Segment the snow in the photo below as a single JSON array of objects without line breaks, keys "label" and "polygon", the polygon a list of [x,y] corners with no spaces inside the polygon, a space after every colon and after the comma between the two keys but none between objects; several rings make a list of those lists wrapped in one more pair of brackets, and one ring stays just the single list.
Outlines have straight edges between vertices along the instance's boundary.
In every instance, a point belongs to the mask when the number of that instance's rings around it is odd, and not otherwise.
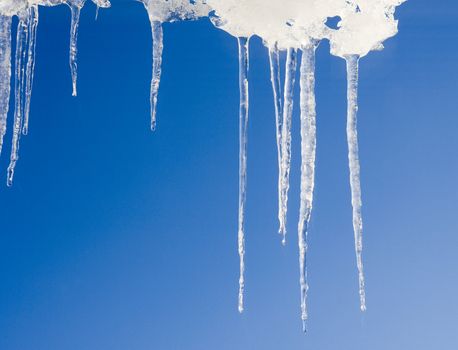
[{"label": "snow", "polygon": [[183,20],[193,20],[207,16],[210,11],[210,7],[202,0],[193,1],[181,0],[142,0],[148,12],[151,21],[158,21],[162,23],[167,22],[173,22]]},{"label": "snow", "polygon": [[[147,10],[152,32],[152,74],[150,95],[151,115],[151,129],[155,129],[164,42],[163,23],[198,19],[207,16],[215,26],[237,38],[238,42],[240,103],[239,108],[239,183],[238,250],[240,261],[239,294],[238,310],[244,311],[245,269],[245,206],[247,194],[247,136],[249,101],[248,77],[249,57],[249,39],[253,36],[260,37],[267,48],[270,66],[270,76],[273,94],[278,165],[278,205],[279,231],[286,243],[287,221],[287,211],[292,137],[291,130],[294,102],[294,91],[297,63],[300,57],[301,182],[298,233],[301,304],[301,317],[304,329],[308,317],[307,306],[307,239],[312,210],[315,175],[316,133],[315,76],[315,50],[321,40],[329,40],[331,54],[345,59],[347,66],[347,135],[354,236],[359,285],[360,309],[366,310],[362,252],[362,203],[357,131],[358,62],[371,51],[383,49],[383,41],[397,34],[398,21],[394,17],[395,10],[404,0],[141,0]],[[70,7],[71,12],[69,61],[72,79],[72,95],[77,95],[77,38],[80,12],[87,0],[1,0],[0,5],[0,155],[6,130],[8,109],[11,92],[12,60],[15,60],[14,83],[14,107],[11,156],[8,169],[7,184],[11,187],[17,161],[19,157],[19,143],[21,134],[26,135],[28,130],[35,62],[35,53],[39,6],[55,6],[63,4]],[[16,33],[16,53],[12,55],[12,16],[19,18]],[[282,91],[280,51],[286,51],[285,76]],[[109,0],[91,0],[99,8],[111,7]],[[327,19],[338,18],[337,28],[327,27]]]},{"label": "snow", "polygon": [[4,16],[11,17],[17,15],[28,7],[28,1],[26,0],[2,0],[0,3],[0,14]]},{"label": "snow", "polygon": [[394,19],[394,9],[406,0],[358,0],[352,2],[352,6],[348,9],[340,14],[342,19],[338,24],[338,30],[331,31],[329,37],[332,54],[343,58],[348,55],[356,55],[363,57],[373,50],[379,50],[383,49],[383,41],[397,34],[397,27],[398,21]]}]

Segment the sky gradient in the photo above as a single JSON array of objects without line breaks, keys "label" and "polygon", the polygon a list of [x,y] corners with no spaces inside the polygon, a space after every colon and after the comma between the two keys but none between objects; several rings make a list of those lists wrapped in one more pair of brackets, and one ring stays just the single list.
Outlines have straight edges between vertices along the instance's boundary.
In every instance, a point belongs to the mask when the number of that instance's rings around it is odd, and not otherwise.
[{"label": "sky gradient", "polygon": [[139,2],[114,0],[111,10],[101,10],[95,22],[95,6],[88,2],[82,13],[78,45],[78,97],[72,98],[68,56],[69,11],[67,7],[41,8],[29,134],[21,139],[20,156],[12,189],[5,186],[11,138],[12,114],[0,165],[0,350],[92,350],[321,349],[421,350],[458,348],[458,256],[457,191],[458,110],[458,3],[446,0],[433,5],[425,0],[408,1],[398,9],[399,34],[386,42],[384,51],[372,53],[360,61],[359,134],[362,183],[367,311],[363,316],[359,311],[346,146],[346,85],[344,60],[329,55],[329,45],[324,41],[317,50],[316,85],[317,109],[317,159],[315,201],[309,238],[309,333],[301,332],[297,228],[299,205],[300,146],[298,98],[293,117],[293,146],[287,246],[281,247],[277,217],[277,169],[274,111],[266,50],[258,37],[250,42],[250,103],[246,229],[246,286],[245,313],[237,312],[238,270],[237,237],[238,169],[238,71],[236,39],[212,27],[208,20],[164,25],[164,60],[155,133],[149,130],[149,88],[151,72],[151,33],[146,11]]}]

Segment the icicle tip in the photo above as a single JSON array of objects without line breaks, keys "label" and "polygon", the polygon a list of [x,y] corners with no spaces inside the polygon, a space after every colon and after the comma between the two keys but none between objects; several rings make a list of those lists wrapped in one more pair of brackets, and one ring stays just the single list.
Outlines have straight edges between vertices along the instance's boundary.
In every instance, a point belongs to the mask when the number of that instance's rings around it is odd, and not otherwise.
[{"label": "icicle tip", "polygon": [[302,329],[303,333],[307,333],[306,320],[302,320]]},{"label": "icicle tip", "polygon": [[9,167],[7,171],[7,185],[8,187],[12,187],[13,183],[14,171],[15,170],[10,168],[12,167]]}]

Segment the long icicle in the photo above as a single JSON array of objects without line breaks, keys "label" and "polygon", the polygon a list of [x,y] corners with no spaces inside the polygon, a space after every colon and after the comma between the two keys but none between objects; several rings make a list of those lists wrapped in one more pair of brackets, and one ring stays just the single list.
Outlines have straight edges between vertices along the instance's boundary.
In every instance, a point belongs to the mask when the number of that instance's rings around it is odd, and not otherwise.
[{"label": "long icicle", "polygon": [[289,183],[291,156],[291,130],[293,107],[294,90],[297,61],[297,49],[293,48],[289,48],[287,52],[284,93],[283,118],[282,126],[281,155],[281,168],[279,180],[280,192],[279,215],[278,213],[280,225],[279,233],[283,235],[282,243],[286,244],[286,225],[287,207]]},{"label": "long icicle", "polygon": [[281,94],[280,71],[280,67],[279,52],[278,47],[276,42],[274,45],[268,47],[269,55],[270,73],[270,77],[271,81],[274,100],[275,113],[276,131],[277,156],[278,162],[278,171],[279,175],[278,186],[278,201],[280,206],[281,200],[281,182],[280,180],[282,156],[281,158],[282,122],[282,101]]},{"label": "long icicle", "polygon": [[352,198],[353,216],[353,222],[355,245],[359,284],[360,307],[362,311],[366,311],[365,296],[365,285],[363,269],[362,254],[362,220],[361,209],[362,205],[360,179],[360,168],[358,150],[357,127],[357,113],[358,107],[357,103],[358,85],[358,69],[359,55],[351,55],[345,57],[347,70],[347,132],[348,152],[350,175],[351,194]]},{"label": "long icicle", "polygon": [[29,115],[34,73],[35,64],[36,42],[37,29],[39,17],[38,16],[38,6],[34,5],[28,9],[29,21],[29,33],[28,54],[26,70],[25,102],[24,109],[24,119],[22,131],[23,135],[27,135],[28,131]]},{"label": "long icicle", "polygon": [[8,16],[0,15],[0,154],[1,154],[3,143],[3,139],[6,132],[8,109],[9,111],[9,104],[11,89],[11,30],[12,18]]},{"label": "long icicle", "polygon": [[238,302],[238,309],[240,313],[244,311],[244,288],[245,284],[244,275],[245,266],[244,261],[245,250],[244,223],[246,195],[247,173],[247,137],[248,115],[249,102],[248,87],[249,44],[249,38],[241,37],[238,40],[239,64],[239,82],[240,96],[239,119],[239,201],[238,224],[238,249],[240,261],[239,291]]},{"label": "long icicle", "polygon": [[72,81],[72,96],[77,96],[77,45],[78,29],[80,17],[81,8],[79,4],[77,4],[70,2],[69,5],[71,12],[70,42],[69,61],[71,71]]},{"label": "long icicle", "polygon": [[152,48],[153,61],[152,64],[152,77],[150,91],[150,98],[151,120],[151,130],[154,131],[156,127],[156,114],[157,106],[158,94],[160,83],[162,67],[163,39],[163,35],[162,22],[155,20],[151,20],[151,26],[153,43]]},{"label": "long icicle", "polygon": [[26,50],[28,31],[28,14],[22,12],[19,16],[19,20],[17,28],[16,50],[15,57],[15,104],[14,117],[13,134],[10,161],[7,177],[7,185],[11,186],[13,181],[15,166],[18,159],[19,143],[24,110],[23,107],[23,97],[25,80],[24,76],[25,74]]},{"label": "long icicle", "polygon": [[308,228],[312,212],[315,170],[316,136],[316,119],[315,84],[315,46],[303,48],[302,54],[300,74],[300,98],[301,120],[301,178],[300,201],[300,211],[298,227],[299,260],[300,266],[301,313],[303,327],[303,331],[306,332],[306,321],[308,317],[307,306],[307,293],[308,289],[306,257],[308,246],[307,240]]}]

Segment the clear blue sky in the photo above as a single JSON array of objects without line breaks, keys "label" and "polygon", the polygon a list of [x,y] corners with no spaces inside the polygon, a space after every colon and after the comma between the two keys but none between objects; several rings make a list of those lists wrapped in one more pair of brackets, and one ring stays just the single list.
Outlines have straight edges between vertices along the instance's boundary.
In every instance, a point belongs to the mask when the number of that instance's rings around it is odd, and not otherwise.
[{"label": "clear blue sky", "polygon": [[[385,51],[373,53],[361,61],[359,125],[364,208],[364,257],[367,285],[367,313],[362,317],[358,305],[345,132],[346,105],[344,60],[329,56],[326,42],[317,51],[318,146],[315,203],[309,242],[309,334],[301,333],[298,276],[297,222],[299,194],[299,115],[296,107],[293,126],[293,154],[287,247],[281,247],[277,232],[277,169],[274,116],[266,51],[257,37],[251,43],[247,231],[246,313],[237,313],[238,258],[237,254],[238,120],[237,41],[204,21],[164,25],[165,46],[162,84],[159,96],[157,132],[149,131],[149,86],[151,67],[151,34],[146,12],[140,2],[117,1],[94,22],[95,7],[90,3],[83,9],[79,37],[79,96],[72,99],[68,57],[69,10],[65,7],[41,9],[29,135],[23,139],[13,188],[6,188],[7,146],[0,160],[0,350],[114,350],[355,349],[458,349],[458,223],[458,160],[458,38],[456,1],[410,0],[398,10],[400,34],[387,42]],[[11,115],[7,143],[11,140]]]}]

